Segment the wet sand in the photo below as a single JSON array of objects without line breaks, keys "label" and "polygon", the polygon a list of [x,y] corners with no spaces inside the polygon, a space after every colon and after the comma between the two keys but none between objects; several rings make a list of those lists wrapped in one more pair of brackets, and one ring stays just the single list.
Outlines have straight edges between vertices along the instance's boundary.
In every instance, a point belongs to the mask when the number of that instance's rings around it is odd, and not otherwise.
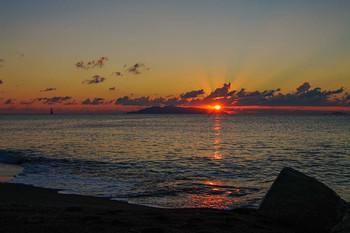
[{"label": "wet sand", "polygon": [[11,180],[17,174],[18,174],[23,171],[23,168],[21,166],[13,164],[9,164],[3,163],[0,162],[0,182],[5,182]]},{"label": "wet sand", "polygon": [[56,190],[40,188],[20,184],[0,183],[0,232],[144,232],[142,233],[150,232],[154,233],[165,232],[241,232],[257,233],[260,232],[279,232],[283,233],[296,232],[282,225],[265,218],[257,216],[254,209],[217,210],[213,209],[167,209],[153,208],[129,204],[104,198],[75,195],[58,194]]}]

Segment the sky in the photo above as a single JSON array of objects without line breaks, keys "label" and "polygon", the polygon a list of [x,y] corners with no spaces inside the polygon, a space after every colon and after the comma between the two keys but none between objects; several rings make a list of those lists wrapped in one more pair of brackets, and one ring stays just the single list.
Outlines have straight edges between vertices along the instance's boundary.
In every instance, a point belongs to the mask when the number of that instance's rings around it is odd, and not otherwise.
[{"label": "sky", "polygon": [[0,8],[0,113],[47,113],[51,107],[58,113],[123,112],[155,105],[204,106],[219,104],[231,109],[238,107],[283,109],[301,107],[311,109],[325,109],[350,111],[350,1],[239,1],[227,0],[209,1],[205,0],[197,1],[153,1],[117,1],[103,0],[99,1],[1,0]]}]

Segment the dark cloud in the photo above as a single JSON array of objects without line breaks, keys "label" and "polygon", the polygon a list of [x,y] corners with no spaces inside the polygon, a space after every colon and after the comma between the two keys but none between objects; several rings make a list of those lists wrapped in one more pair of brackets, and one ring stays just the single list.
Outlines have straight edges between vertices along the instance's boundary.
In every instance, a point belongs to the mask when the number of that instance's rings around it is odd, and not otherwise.
[{"label": "dark cloud", "polygon": [[84,61],[80,61],[76,63],[75,62],[75,66],[79,69],[79,68],[87,70],[88,69],[98,67],[100,68],[104,66],[105,62],[108,61],[108,57],[101,57],[101,58],[97,60],[93,60],[86,63]]},{"label": "dark cloud", "polygon": [[170,105],[178,105],[185,104],[187,100],[183,100],[179,98],[175,97],[169,99],[162,97],[153,98],[149,97],[150,96],[137,98],[132,99],[127,96],[123,96],[125,97],[120,98],[115,101],[115,105],[126,105],[145,106],[151,106]]},{"label": "dark cloud", "polygon": [[40,92],[42,92],[53,91],[57,89],[55,88],[47,88],[44,90],[40,90]]},{"label": "dark cloud", "polygon": [[14,104],[13,99],[8,99],[3,103],[6,104]]},{"label": "dark cloud", "polygon": [[49,104],[62,103],[66,101],[71,99],[73,97],[67,96],[54,96],[56,97],[48,98],[47,97],[41,98],[36,98],[35,97],[34,102],[40,102],[44,104]]},{"label": "dark cloud", "polygon": [[187,92],[186,93],[182,93],[180,96],[182,99],[195,98],[199,96],[199,95],[203,95],[205,92],[204,93],[203,89],[200,90]]},{"label": "dark cloud", "polygon": [[76,63],[75,62],[75,66],[78,68],[86,69],[86,68],[83,61],[81,61]]},{"label": "dark cloud", "polygon": [[65,102],[64,105],[77,105],[78,103],[74,100],[70,102]]},{"label": "dark cloud", "polygon": [[30,105],[34,103],[36,101],[33,100],[31,101],[21,101],[20,104],[23,105]]},{"label": "dark cloud", "polygon": [[309,82],[305,82],[299,86],[296,90],[298,91],[296,92],[304,92],[309,90],[311,86],[310,86]]},{"label": "dark cloud", "polygon": [[88,98],[85,100],[80,104],[85,105],[99,105],[110,104],[114,101],[105,101],[105,99],[101,98],[94,98],[92,101]]},{"label": "dark cloud", "polygon": [[230,92],[231,83],[226,83],[222,86],[224,87],[218,88],[211,93],[210,94],[207,98],[213,98],[224,97],[228,96],[229,90]]},{"label": "dark cloud", "polygon": [[271,96],[268,100],[268,105],[273,105],[278,106],[276,105],[287,106],[339,106],[345,104],[335,98],[332,98],[332,96],[343,93],[344,89],[342,88],[332,91],[323,91],[318,87],[310,90],[311,87],[309,83],[305,82],[300,86],[298,87],[296,93],[289,93],[285,94],[279,93],[277,95]]},{"label": "dark cloud", "polygon": [[348,93],[344,93],[344,88],[340,88],[335,90],[324,90],[324,91],[317,87],[312,90],[309,83],[306,82],[298,87],[299,92],[282,94],[280,88],[276,89],[259,91],[247,91],[246,89],[234,90],[230,91],[231,83],[226,83],[221,87],[216,89],[207,96],[202,98],[196,98],[199,94],[203,94],[202,90],[188,92],[177,97],[145,97],[133,98],[125,96],[114,101],[116,105],[126,105],[149,106],[172,105],[194,106],[220,103],[226,106],[350,106],[350,98]]},{"label": "dark cloud", "polygon": [[81,83],[90,84],[97,84],[105,81],[107,79],[98,75],[94,75],[90,80],[86,80]]},{"label": "dark cloud", "polygon": [[127,69],[128,72],[134,74],[140,74],[144,71],[148,71],[150,68],[145,65],[146,64],[141,63],[137,63],[132,66],[128,68]]},{"label": "dark cloud", "polygon": [[115,72],[113,72],[112,75],[119,76],[123,76],[123,74],[121,72],[117,71]]},{"label": "dark cloud", "polygon": [[242,90],[232,92],[232,93],[229,98],[225,99],[227,105],[236,105],[240,106],[245,105],[249,106],[254,105],[264,105],[268,104],[269,100],[272,96],[276,95],[276,93],[280,91],[280,89],[272,90],[265,90],[261,92],[259,91],[247,91],[244,89],[240,89]]},{"label": "dark cloud", "polygon": [[117,87],[112,87],[108,89],[112,91],[117,89],[115,88]]}]

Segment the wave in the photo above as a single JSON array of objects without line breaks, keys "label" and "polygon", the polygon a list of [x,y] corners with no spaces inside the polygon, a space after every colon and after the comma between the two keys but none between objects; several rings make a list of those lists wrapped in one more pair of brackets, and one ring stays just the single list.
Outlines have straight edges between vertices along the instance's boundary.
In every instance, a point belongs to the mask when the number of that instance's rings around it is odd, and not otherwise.
[{"label": "wave", "polygon": [[22,154],[24,153],[14,151],[0,150],[0,163],[13,164],[21,164],[26,160],[24,155]]}]

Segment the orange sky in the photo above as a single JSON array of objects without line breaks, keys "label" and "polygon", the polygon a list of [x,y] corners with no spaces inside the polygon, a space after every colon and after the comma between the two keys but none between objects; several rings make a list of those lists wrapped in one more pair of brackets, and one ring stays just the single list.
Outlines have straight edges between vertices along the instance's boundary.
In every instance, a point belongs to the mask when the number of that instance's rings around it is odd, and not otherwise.
[{"label": "orange sky", "polygon": [[[175,1],[171,2],[155,1],[87,1],[21,1],[15,0],[3,2],[0,11],[0,30],[2,34],[0,41],[0,113],[45,113],[52,107],[57,112],[123,112],[148,106],[143,99],[142,105],[136,105],[138,98],[149,97],[147,103],[164,105],[168,99],[177,98],[173,103],[187,106],[191,101],[199,106],[204,104],[224,98],[229,107],[246,103],[250,106],[286,106],[305,105],[334,107],[345,112],[349,107],[350,77],[350,53],[349,2],[332,3],[328,1],[263,3],[259,1],[220,1],[216,3],[209,1]],[[224,94],[209,101],[208,96],[230,82],[230,91],[245,89],[245,96]],[[181,99],[180,95],[200,90],[204,93],[192,98]],[[296,90],[306,81],[311,86],[302,92]],[[115,104],[118,99],[126,96],[130,99],[120,104]],[[268,90],[275,90],[272,97],[262,93]],[[333,94],[328,93],[343,88],[340,93]],[[158,101],[149,101],[158,98],[164,98]]]}]

